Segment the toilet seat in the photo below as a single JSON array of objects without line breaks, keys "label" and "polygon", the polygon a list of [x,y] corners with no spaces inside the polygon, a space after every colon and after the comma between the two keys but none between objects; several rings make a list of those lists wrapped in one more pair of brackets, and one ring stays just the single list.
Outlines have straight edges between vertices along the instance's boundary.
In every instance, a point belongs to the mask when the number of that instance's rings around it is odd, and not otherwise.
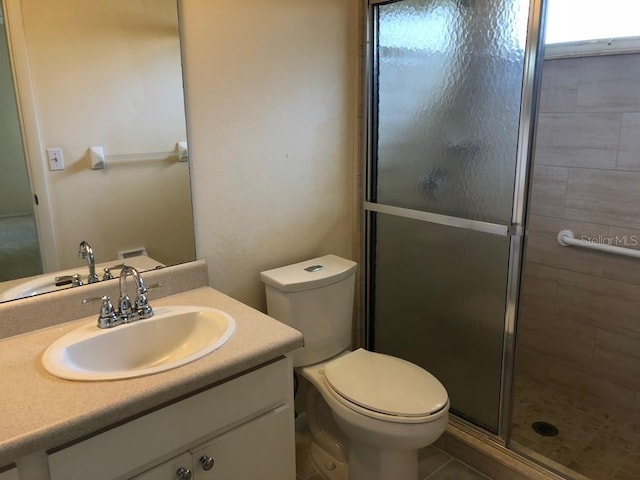
[{"label": "toilet seat", "polygon": [[362,349],[358,349],[328,362],[323,369],[328,391],[339,401],[353,410],[370,417],[398,423],[417,423],[433,421],[442,412],[446,412],[449,406],[448,395],[441,383],[430,373],[414,364],[398,358]]}]

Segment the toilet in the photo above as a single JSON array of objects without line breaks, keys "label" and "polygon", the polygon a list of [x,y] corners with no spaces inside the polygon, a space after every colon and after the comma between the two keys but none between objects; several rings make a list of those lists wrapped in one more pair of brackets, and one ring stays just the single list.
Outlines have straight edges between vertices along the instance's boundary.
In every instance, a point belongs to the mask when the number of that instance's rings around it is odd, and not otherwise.
[{"label": "toilet", "polygon": [[356,263],[333,255],[325,256],[263,272],[259,275],[266,288],[268,315],[303,332],[305,345],[292,353],[294,368],[311,383],[307,396],[307,419],[312,439],[311,454],[315,464],[324,476],[332,480],[418,480],[418,450],[431,444],[441,436],[448,422],[449,399],[445,388],[432,374],[414,364],[398,358],[361,349],[350,351]]}]

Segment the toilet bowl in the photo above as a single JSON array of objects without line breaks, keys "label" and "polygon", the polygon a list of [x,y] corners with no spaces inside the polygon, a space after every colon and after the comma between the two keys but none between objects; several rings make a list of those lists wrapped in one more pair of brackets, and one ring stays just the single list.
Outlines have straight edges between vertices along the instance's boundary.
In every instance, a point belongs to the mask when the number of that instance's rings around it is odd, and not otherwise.
[{"label": "toilet bowl", "polygon": [[[446,390],[433,375],[416,365],[395,357],[361,349],[349,351],[356,263],[329,254],[323,257],[260,273],[266,285],[268,314],[302,331],[306,345],[292,353],[293,362],[297,372],[310,382],[313,389],[308,400],[307,415],[312,438],[312,456],[322,475],[332,480],[418,480],[418,450],[434,442],[445,430],[448,420],[449,399]],[[328,407],[332,417],[327,416],[324,404]]]},{"label": "toilet bowl", "polygon": [[[326,362],[303,367],[298,370],[317,390],[329,407],[337,425],[348,439],[348,480],[380,480],[385,479],[414,480],[418,478],[417,451],[438,439],[447,427],[449,402],[446,390],[432,375],[415,365],[393,357],[360,349],[353,352],[344,352]],[[316,413],[307,411],[308,416]]]}]

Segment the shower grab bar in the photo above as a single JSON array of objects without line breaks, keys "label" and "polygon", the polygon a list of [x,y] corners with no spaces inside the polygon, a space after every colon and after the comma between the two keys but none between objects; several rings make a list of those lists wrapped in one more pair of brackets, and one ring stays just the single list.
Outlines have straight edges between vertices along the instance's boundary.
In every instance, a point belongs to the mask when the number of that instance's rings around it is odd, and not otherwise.
[{"label": "shower grab bar", "polygon": [[600,243],[591,242],[587,240],[582,240],[576,239],[572,231],[570,230],[563,230],[558,233],[557,238],[560,245],[567,247],[567,246],[578,247],[588,249],[619,255],[637,258],[640,258],[640,250],[639,250]]}]

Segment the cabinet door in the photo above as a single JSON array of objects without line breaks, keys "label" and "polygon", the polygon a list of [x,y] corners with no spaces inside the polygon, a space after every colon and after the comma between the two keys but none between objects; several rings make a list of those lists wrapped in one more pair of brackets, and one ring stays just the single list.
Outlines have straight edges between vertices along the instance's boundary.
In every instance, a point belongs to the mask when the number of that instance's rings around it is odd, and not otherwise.
[{"label": "cabinet door", "polygon": [[215,433],[256,417],[259,413],[289,402],[291,371],[289,360],[282,359],[156,411],[123,424],[51,454],[48,458],[51,480],[111,480],[115,478],[122,478],[155,460],[186,451],[188,447],[203,438],[211,438]]},{"label": "cabinet door", "polygon": [[[230,431],[216,438],[205,445],[192,450],[195,480],[236,480],[240,479],[255,480],[295,480],[295,449],[293,413],[289,407],[284,406]],[[208,470],[204,469],[201,460],[203,458],[213,458],[213,466]]]},{"label": "cabinet door", "polygon": [[[181,469],[192,471],[192,467],[191,463],[192,459],[191,455],[187,451],[185,453],[142,473],[132,478],[131,480],[181,480],[177,472]],[[184,480],[188,478],[185,471]]]},{"label": "cabinet door", "polygon": [[19,478],[18,473],[16,468],[12,468],[8,470],[1,473],[0,474],[0,480],[19,480]]}]

